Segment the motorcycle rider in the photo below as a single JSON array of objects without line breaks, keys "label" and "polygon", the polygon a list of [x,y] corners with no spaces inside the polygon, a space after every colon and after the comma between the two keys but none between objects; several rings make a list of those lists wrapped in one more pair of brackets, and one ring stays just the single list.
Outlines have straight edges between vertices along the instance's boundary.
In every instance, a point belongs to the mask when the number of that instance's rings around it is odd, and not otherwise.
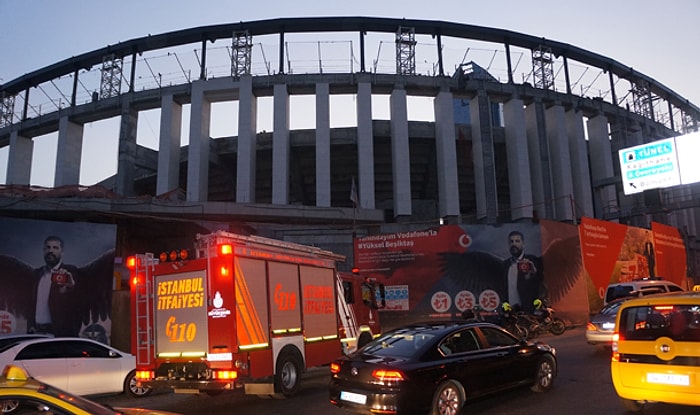
[{"label": "motorcycle rider", "polygon": [[551,313],[552,309],[548,306],[540,299],[538,298],[533,301],[533,305],[534,309],[533,314],[537,319],[539,321],[546,324],[551,317]]}]

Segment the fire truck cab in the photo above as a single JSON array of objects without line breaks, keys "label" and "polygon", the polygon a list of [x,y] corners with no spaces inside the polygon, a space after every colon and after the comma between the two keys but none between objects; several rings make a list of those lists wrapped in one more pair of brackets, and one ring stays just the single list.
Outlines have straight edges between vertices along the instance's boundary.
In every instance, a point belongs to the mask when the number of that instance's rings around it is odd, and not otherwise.
[{"label": "fire truck cab", "polygon": [[156,258],[151,254],[140,254],[128,259],[131,272],[132,351],[136,356],[138,382],[155,387],[168,386],[176,392],[217,394],[225,391],[241,389],[250,394],[292,396],[299,390],[302,372],[307,368],[326,364],[345,352],[352,350],[379,332],[377,309],[383,300],[383,288],[354,274],[340,275],[335,265],[345,257],[319,248],[254,236],[246,236],[219,231],[208,235],[197,235],[193,258],[185,250]]}]

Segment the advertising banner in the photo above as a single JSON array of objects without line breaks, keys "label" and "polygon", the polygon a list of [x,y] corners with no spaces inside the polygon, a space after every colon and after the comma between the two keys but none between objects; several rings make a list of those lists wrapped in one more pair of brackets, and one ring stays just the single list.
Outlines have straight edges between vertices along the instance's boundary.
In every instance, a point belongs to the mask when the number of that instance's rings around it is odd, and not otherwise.
[{"label": "advertising banner", "polygon": [[602,299],[608,284],[630,281],[636,279],[661,277],[683,286],[686,275],[686,255],[684,243],[676,228],[652,222],[652,230],[589,218],[582,218],[580,229],[581,246],[584,266],[590,282],[589,299],[591,310],[598,310],[602,305]]},{"label": "advertising banner", "polygon": [[688,269],[686,248],[682,236],[677,228],[666,225],[656,222],[652,222],[652,230],[654,238],[656,274],[674,282],[684,287]]},{"label": "advertising banner", "polygon": [[114,279],[114,254],[116,238],[116,225],[73,222],[61,222],[5,218],[0,218],[0,225],[3,235],[0,241],[0,333],[49,333],[59,336],[82,336],[108,343],[111,330],[111,304]]},{"label": "advertising banner", "polygon": [[[548,301],[556,310],[558,302],[569,299],[570,320],[583,320],[587,311],[585,297],[585,282],[579,282],[582,271],[576,226],[544,221],[539,223],[518,223],[499,226],[481,225],[449,225],[421,230],[374,235],[355,239],[355,264],[363,275],[374,278],[387,286],[387,305],[382,314],[382,326],[391,327],[415,321],[460,318],[463,311],[478,306],[488,312],[494,312],[504,301],[527,311],[532,309],[534,300],[539,298]],[[572,290],[579,290],[578,300],[570,294]]]}]

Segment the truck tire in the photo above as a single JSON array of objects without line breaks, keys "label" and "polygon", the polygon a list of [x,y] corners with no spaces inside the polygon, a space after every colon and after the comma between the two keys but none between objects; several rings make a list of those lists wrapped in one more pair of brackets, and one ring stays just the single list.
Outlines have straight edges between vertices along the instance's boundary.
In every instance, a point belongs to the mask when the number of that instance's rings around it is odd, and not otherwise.
[{"label": "truck tire", "polygon": [[291,346],[283,348],[278,357],[276,365],[275,380],[275,391],[282,394],[286,397],[290,397],[295,395],[299,391],[301,383],[302,365],[302,359],[300,354],[297,349]]}]

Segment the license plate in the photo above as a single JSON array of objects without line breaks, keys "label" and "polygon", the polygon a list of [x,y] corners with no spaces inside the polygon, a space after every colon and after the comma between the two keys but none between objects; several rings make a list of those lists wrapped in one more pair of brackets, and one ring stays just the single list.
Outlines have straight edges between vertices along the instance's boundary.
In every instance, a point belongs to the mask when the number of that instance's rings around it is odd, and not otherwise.
[{"label": "license plate", "polygon": [[686,386],[690,386],[689,376],[685,375],[666,374],[654,373],[647,373],[647,383],[664,384]]},{"label": "license plate", "polygon": [[366,404],[367,399],[366,395],[349,392],[345,391],[341,391],[340,395],[340,399],[342,400],[351,402],[364,405],[365,404]]}]

